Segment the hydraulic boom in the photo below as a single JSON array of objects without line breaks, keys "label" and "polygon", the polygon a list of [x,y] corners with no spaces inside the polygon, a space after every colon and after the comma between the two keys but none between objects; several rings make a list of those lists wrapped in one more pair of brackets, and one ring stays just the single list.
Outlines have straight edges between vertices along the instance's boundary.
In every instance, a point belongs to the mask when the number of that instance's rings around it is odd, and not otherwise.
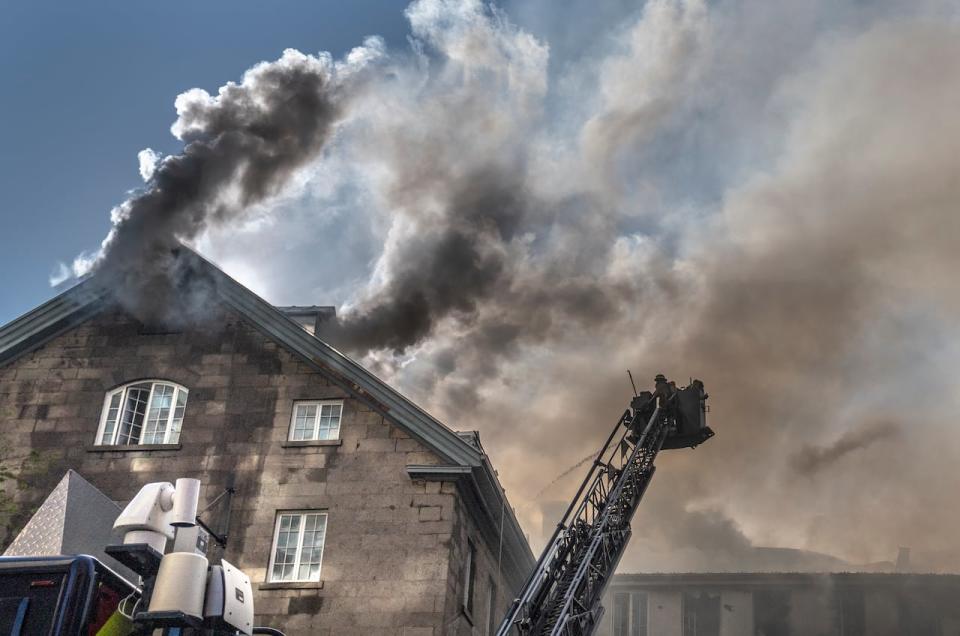
[{"label": "hydraulic boom", "polygon": [[643,392],[634,398],[613,429],[539,559],[535,568],[501,624],[496,636],[588,636],[593,633],[603,613],[601,599],[631,536],[631,520],[655,472],[654,460],[661,449],[693,447],[713,436],[713,431],[705,425],[706,395],[699,379],[681,389],[658,374],[655,392]]}]

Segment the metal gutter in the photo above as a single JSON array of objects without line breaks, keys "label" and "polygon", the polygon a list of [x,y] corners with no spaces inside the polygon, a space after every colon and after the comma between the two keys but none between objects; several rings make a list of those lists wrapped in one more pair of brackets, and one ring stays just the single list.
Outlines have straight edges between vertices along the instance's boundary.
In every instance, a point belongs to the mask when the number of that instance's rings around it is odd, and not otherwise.
[{"label": "metal gutter", "polygon": [[406,470],[411,479],[421,479],[433,481],[455,481],[472,473],[472,468],[468,466],[432,465],[407,465]]}]

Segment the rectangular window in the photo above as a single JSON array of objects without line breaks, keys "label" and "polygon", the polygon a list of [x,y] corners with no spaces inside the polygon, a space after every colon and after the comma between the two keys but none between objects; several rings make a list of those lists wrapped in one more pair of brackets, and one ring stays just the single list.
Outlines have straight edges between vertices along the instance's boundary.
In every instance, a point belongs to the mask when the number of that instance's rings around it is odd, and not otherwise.
[{"label": "rectangular window", "polygon": [[613,636],[629,636],[630,614],[630,593],[616,593],[614,597],[613,630]]},{"label": "rectangular window", "polygon": [[648,606],[646,593],[632,593],[631,598],[631,636],[647,636],[647,612]]},{"label": "rectangular window", "polygon": [[647,636],[647,593],[638,593],[618,592],[614,595],[613,636]]},{"label": "rectangular window", "polygon": [[496,611],[496,605],[497,589],[493,578],[490,578],[488,582],[488,591],[487,632],[487,636],[493,636],[495,633],[498,626],[497,622],[498,618]]},{"label": "rectangular window", "polygon": [[339,440],[341,418],[343,407],[342,401],[304,401],[294,403],[289,439],[296,441],[319,440]]},{"label": "rectangular window", "polygon": [[681,601],[683,621],[682,636],[720,636],[720,593],[708,592],[684,592]]},{"label": "rectangular window", "polygon": [[327,521],[327,513],[312,511],[278,513],[269,569],[269,582],[302,582],[319,581]]},{"label": "rectangular window", "polygon": [[468,615],[472,616],[474,605],[474,592],[476,573],[476,549],[472,541],[468,541],[468,547],[464,571],[463,594],[463,607]]},{"label": "rectangular window", "polygon": [[754,636],[778,635],[789,634],[790,629],[791,598],[789,589],[763,589],[753,592],[753,602]]},{"label": "rectangular window", "polygon": [[866,635],[865,624],[865,601],[862,589],[841,589],[839,593],[839,628],[838,633],[842,636],[862,636]]}]

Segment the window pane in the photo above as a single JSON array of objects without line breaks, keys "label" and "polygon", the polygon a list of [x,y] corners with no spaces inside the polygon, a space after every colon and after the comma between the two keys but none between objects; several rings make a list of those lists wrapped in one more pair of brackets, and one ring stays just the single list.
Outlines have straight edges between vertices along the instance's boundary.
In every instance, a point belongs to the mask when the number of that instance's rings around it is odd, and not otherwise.
[{"label": "window pane", "polygon": [[291,439],[296,441],[309,440],[315,439],[316,418],[318,409],[316,404],[306,404],[303,403],[295,405],[294,422]]},{"label": "window pane", "polygon": [[473,543],[468,540],[468,545],[467,560],[465,566],[464,595],[463,604],[468,613],[472,614],[473,610],[474,591],[476,564],[476,549]]},{"label": "window pane", "polygon": [[294,440],[303,440],[312,438],[313,427],[313,419],[305,417],[297,417],[294,430]]},{"label": "window pane", "polygon": [[300,533],[300,515],[285,514],[280,517],[279,523],[280,527],[277,537],[277,542],[271,579],[279,581],[293,580],[296,564],[296,556]]},{"label": "window pane", "polygon": [[488,589],[487,636],[492,636],[496,633],[497,625],[496,602],[496,585],[491,578],[488,584]]},{"label": "window pane", "polygon": [[325,532],[325,515],[319,514],[304,514],[304,528],[299,567],[297,578],[301,580],[318,580]]},{"label": "window pane", "polygon": [[318,439],[325,440],[333,440],[338,439],[342,405],[338,404],[323,404],[321,410],[318,431]]},{"label": "window pane", "polygon": [[158,383],[153,385],[153,395],[149,407],[142,442],[146,444],[162,444],[165,440],[167,426],[173,404],[174,386]]},{"label": "window pane", "polygon": [[186,390],[178,388],[177,392],[176,403],[171,424],[171,429],[168,442],[173,444],[178,443],[188,394]]},{"label": "window pane", "polygon": [[113,436],[115,431],[120,409],[120,406],[124,391],[120,390],[112,395],[107,406],[107,412],[105,417],[102,435],[98,443],[101,444],[111,444],[113,440]]},{"label": "window pane", "polygon": [[150,383],[131,386],[127,389],[121,416],[120,428],[116,443],[120,445],[131,444],[137,444],[139,441],[150,391]]},{"label": "window pane", "polygon": [[630,595],[626,593],[616,593],[614,599],[613,636],[629,636],[630,600]]},{"label": "window pane", "polygon": [[632,599],[631,636],[647,636],[647,595],[644,593],[633,593]]}]

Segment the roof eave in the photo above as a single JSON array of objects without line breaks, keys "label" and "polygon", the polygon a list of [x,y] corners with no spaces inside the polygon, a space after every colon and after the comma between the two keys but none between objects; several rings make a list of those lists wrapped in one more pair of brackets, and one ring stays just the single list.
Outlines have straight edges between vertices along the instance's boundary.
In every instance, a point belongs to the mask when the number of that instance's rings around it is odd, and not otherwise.
[{"label": "roof eave", "polygon": [[491,465],[485,455],[481,464],[473,467],[434,465],[407,465],[407,471],[411,478],[435,481],[449,481],[457,483],[464,491],[466,504],[478,518],[481,531],[485,529],[491,544],[499,544],[502,538],[504,553],[508,558],[501,564],[515,586],[520,586],[535,566],[535,559],[528,542],[511,507],[508,503],[505,494],[497,481]]},{"label": "roof eave", "polygon": [[96,313],[101,307],[106,291],[95,283],[91,278],[87,278],[46,302],[6,324],[0,330],[0,366],[39,346],[83,322]]}]

